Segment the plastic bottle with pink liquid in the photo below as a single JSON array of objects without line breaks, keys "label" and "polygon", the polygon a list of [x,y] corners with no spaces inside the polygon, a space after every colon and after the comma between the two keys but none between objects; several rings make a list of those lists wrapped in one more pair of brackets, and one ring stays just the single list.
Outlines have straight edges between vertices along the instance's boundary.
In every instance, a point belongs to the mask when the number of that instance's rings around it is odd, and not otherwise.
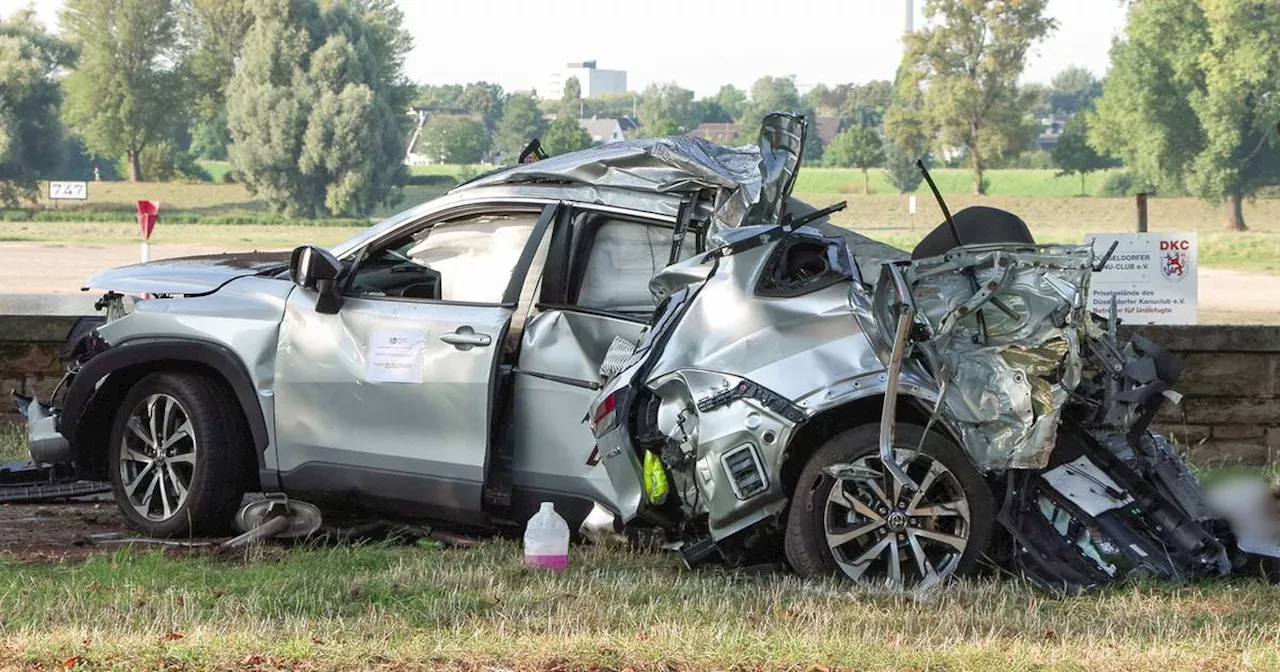
[{"label": "plastic bottle with pink liquid", "polygon": [[563,571],[567,566],[570,533],[566,521],[556,513],[552,502],[543,502],[539,510],[528,522],[524,537],[524,564],[528,566],[549,569],[553,571]]}]

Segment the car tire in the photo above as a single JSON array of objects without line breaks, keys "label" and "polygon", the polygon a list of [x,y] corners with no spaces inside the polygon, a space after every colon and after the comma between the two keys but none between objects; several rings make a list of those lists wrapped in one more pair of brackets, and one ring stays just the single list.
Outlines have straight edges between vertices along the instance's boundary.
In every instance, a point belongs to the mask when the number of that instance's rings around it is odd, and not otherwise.
[{"label": "car tire", "polygon": [[221,381],[205,375],[175,372],[154,374],[140,380],[129,390],[116,414],[112,430],[108,466],[116,502],[131,524],[150,536],[167,537],[220,533],[229,530],[247,487],[245,451],[249,444],[243,413]]},{"label": "car tire", "polygon": [[[845,576],[868,584],[910,586],[933,583],[972,571],[988,544],[994,523],[994,503],[990,487],[958,446],[932,431],[921,444],[924,428],[900,423],[895,426],[895,451],[915,483],[928,486],[917,503],[909,496],[894,498],[893,480],[879,461],[879,424],[867,424],[831,437],[813,453],[797,481],[788,513],[784,546],[789,565],[803,577]],[[857,477],[836,478],[825,471],[834,465],[856,465],[881,474],[881,478]],[[897,558],[899,570],[896,581],[890,565]],[[953,546],[962,539],[963,548]],[[832,493],[839,482],[841,491]]]}]

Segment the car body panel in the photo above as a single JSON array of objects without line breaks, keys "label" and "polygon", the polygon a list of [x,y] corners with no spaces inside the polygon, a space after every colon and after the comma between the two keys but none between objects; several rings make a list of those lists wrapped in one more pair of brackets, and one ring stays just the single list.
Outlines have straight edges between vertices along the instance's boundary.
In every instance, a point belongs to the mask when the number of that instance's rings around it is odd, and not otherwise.
[{"label": "car body panel", "polygon": [[281,252],[254,252],[209,255],[162,260],[107,270],[89,277],[84,282],[83,289],[95,288],[135,294],[172,294],[195,295],[213,292],[229,281],[237,278],[254,275],[270,269],[288,267],[288,254]]},{"label": "car body panel", "polygon": [[[852,311],[850,293],[858,290],[849,280],[801,296],[785,298],[764,298],[752,295],[757,280],[774,247],[769,244],[720,259],[721,268],[704,283],[693,305],[674,328],[670,343],[648,373],[651,379],[685,368],[719,371],[741,376],[793,400],[807,397],[852,374],[878,371],[884,368]],[[660,273],[654,283],[664,283],[667,274],[696,278],[678,265]]]},{"label": "car body panel", "polygon": [[[514,311],[502,306],[473,306],[347,298],[338,314],[328,315],[315,312],[316,293],[299,289],[290,298],[281,328],[276,360],[276,423],[280,472],[287,474],[311,463],[358,467],[387,472],[431,474],[444,482],[458,483],[466,498],[458,502],[454,492],[435,502],[436,492],[422,492],[422,500],[457,509],[478,509],[487,460],[491,385],[502,338]],[[415,383],[371,381],[370,349],[380,329],[399,334],[415,332],[420,340],[421,377]],[[445,335],[466,330],[491,338],[492,346],[462,348],[439,340]],[[286,490],[308,491],[307,485],[285,476],[281,479]]]},{"label": "car body panel", "polygon": [[[274,416],[274,357],[285,301],[295,287],[286,280],[256,276],[246,276],[227,281],[217,292],[174,300],[170,299],[137,301],[133,311],[124,317],[110,321],[95,330],[110,347],[145,347],[148,343],[184,341],[215,344],[235,354],[243,365],[266,423],[267,443],[261,458],[265,469],[274,470],[276,466]],[[65,437],[74,427],[61,427]]]},{"label": "car body panel", "polygon": [[512,423],[514,427],[514,481],[516,486],[532,490],[574,494],[616,507],[617,494],[606,472],[589,459],[595,442],[585,418],[601,381],[599,370],[611,343],[617,338],[634,342],[645,324],[633,320],[565,310],[548,310],[536,314],[525,328],[515,383]]}]

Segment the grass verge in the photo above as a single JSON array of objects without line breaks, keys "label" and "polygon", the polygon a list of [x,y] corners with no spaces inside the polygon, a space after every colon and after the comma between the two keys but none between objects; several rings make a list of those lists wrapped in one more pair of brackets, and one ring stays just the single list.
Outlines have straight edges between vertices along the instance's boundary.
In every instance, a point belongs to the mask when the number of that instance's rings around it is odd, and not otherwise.
[{"label": "grass verge", "polygon": [[[270,225],[282,223],[324,225],[341,225],[356,222],[369,222],[369,218],[337,218],[314,220],[289,219],[268,212],[264,201],[253,195],[241,184],[161,182],[148,183],[105,182],[88,184],[88,199],[84,201],[49,201],[43,192],[35,210],[0,210],[0,221],[121,221],[136,222],[136,201],[153,200],[160,202],[161,227],[166,223],[203,224],[249,224]],[[446,192],[450,187],[441,183],[402,186],[398,201],[380,206],[371,213],[371,218],[381,218],[435,198]]]},{"label": "grass verge", "polygon": [[788,576],[747,579],[714,570],[684,571],[675,556],[576,547],[570,570],[558,575],[529,572],[520,567],[517,543],[491,540],[472,550],[374,546],[254,550],[230,560],[198,555],[179,557],[129,550],[65,564],[0,563],[0,665],[109,667],[121,669],[295,666],[307,669],[516,667],[530,669],[1086,669],[1275,669],[1280,663],[1279,587],[1249,581],[1185,586],[1138,585],[1073,599],[1050,599],[1012,581],[984,580],[960,584],[926,595],[880,594],[835,583],[805,583]]},{"label": "grass verge", "polygon": [[[16,423],[11,423],[0,420],[0,463],[28,459],[27,440],[24,426]],[[8,393],[7,389],[2,392]]]}]

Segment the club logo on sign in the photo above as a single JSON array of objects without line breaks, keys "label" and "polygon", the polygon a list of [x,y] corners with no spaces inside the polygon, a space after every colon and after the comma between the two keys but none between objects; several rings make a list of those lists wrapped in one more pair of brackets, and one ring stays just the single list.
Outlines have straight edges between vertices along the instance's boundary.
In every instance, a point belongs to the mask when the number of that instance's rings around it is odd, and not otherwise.
[{"label": "club logo on sign", "polygon": [[1186,251],[1189,247],[1188,241],[1161,241],[1160,245],[1161,251],[1161,272],[1168,280],[1176,282],[1185,278],[1188,262],[1188,256]]}]

